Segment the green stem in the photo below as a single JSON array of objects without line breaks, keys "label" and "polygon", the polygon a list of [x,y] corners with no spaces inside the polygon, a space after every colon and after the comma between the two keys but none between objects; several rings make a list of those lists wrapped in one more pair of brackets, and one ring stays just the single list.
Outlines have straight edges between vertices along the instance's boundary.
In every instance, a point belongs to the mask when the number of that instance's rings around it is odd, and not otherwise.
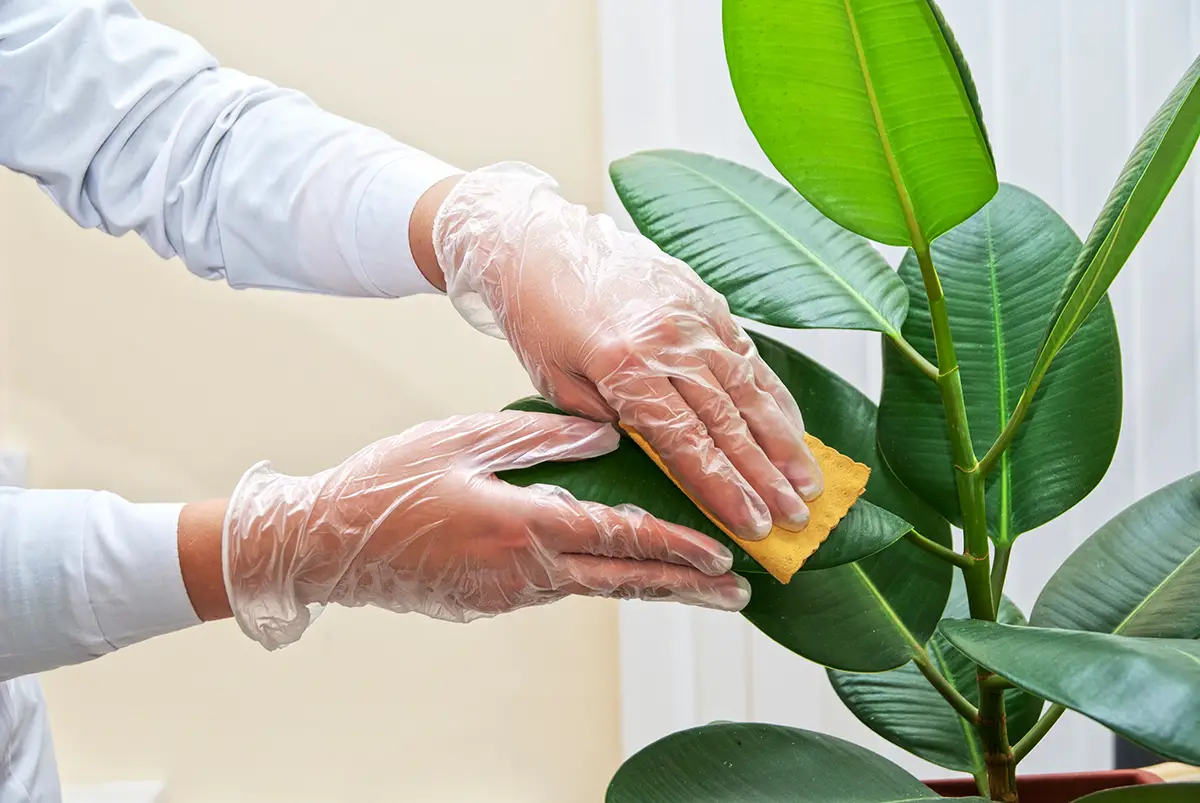
[{"label": "green stem", "polygon": [[[994,601],[989,566],[990,550],[982,473],[971,441],[960,372],[951,333],[945,297],[936,272],[928,244],[916,236],[915,227],[910,227],[929,305],[939,373],[938,383],[950,438],[960,506],[963,518],[964,554],[970,563],[963,571],[971,617],[978,620],[995,620],[996,605]],[[1004,691],[987,682],[992,674],[981,669],[977,675],[980,702],[977,729],[983,749],[989,796],[1000,803],[1018,803],[1015,779],[1015,762],[1007,735]]]},{"label": "green stem", "polygon": [[929,378],[936,382],[939,374],[937,367],[922,355],[898,332],[889,332],[887,334],[893,345],[923,373]]},{"label": "green stem", "polygon": [[904,537],[911,543],[923,550],[964,570],[970,567],[974,561],[968,556],[946,547],[932,540],[927,538],[912,530]]},{"label": "green stem", "polygon": [[1000,803],[1017,803],[1016,778],[1016,761],[1007,734],[1004,690],[989,682],[991,674],[981,668],[977,675],[980,698],[978,731],[982,745],[991,799]]},{"label": "green stem", "polygon": [[1011,442],[1022,425],[1025,416],[1043,377],[1044,371],[1042,376],[1031,377],[1002,431],[980,462],[980,473],[985,476],[989,473]]},{"label": "green stem", "polygon": [[975,726],[979,724],[979,710],[960,693],[950,680],[937,670],[927,652],[922,650],[914,653],[914,663],[931,684],[963,718]]},{"label": "green stem", "polygon": [[995,552],[995,562],[992,569],[990,581],[992,590],[992,598],[994,610],[998,613],[1002,597],[1011,555],[1011,544],[997,546]]},{"label": "green stem", "polygon": [[1053,704],[1046,712],[1025,735],[1019,741],[1013,749],[1014,760],[1019,763],[1030,753],[1057,722],[1067,709],[1063,705]]},{"label": "green stem", "polygon": [[972,619],[995,620],[989,576],[989,541],[987,531],[983,483],[970,437],[960,373],[950,329],[945,297],[933,263],[929,247],[922,242],[914,245],[929,303],[939,373],[938,382],[947,422],[955,466],[960,506],[963,512],[964,552],[971,564],[963,569]]}]

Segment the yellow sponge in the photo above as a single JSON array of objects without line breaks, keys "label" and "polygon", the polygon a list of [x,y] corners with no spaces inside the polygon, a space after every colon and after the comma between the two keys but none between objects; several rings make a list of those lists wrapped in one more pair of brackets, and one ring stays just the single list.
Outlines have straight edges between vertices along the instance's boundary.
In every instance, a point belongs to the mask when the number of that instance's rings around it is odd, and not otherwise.
[{"label": "yellow sponge", "polygon": [[764,540],[748,541],[735,535],[682,487],[647,441],[632,429],[622,424],[622,429],[691,500],[701,512],[781,583],[787,584],[792,577],[827,538],[832,529],[841,521],[866,488],[871,468],[849,458],[809,434],[804,436],[815,456],[823,474],[824,489],[820,496],[809,502],[810,520],[801,531],[791,531],[776,524]]}]

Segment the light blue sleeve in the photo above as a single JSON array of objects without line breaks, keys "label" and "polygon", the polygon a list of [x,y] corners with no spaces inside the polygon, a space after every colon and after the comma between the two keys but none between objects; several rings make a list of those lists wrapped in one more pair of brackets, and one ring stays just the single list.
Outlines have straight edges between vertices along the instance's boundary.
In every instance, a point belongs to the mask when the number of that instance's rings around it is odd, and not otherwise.
[{"label": "light blue sleeve", "polygon": [[179,564],[177,535],[180,504],[134,504],[108,492],[0,489],[0,681],[73,664],[85,662],[134,643],[199,623],[186,591]]},{"label": "light blue sleeve", "polygon": [[177,256],[198,276],[224,279],[234,287],[262,287],[356,296],[398,296],[431,290],[417,270],[408,246],[407,229],[413,206],[427,188],[458,170],[381,132],[325,112],[301,94],[221,66],[192,38],[142,17],[128,0],[0,0],[0,163],[32,177],[77,224],[121,235],[133,230],[163,257]]}]

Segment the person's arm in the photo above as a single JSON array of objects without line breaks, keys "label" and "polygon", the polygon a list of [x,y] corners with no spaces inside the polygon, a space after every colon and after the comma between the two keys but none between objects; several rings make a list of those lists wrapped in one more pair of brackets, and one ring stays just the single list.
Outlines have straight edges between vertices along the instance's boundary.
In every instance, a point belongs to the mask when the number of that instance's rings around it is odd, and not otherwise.
[{"label": "person's arm", "polygon": [[0,489],[0,680],[84,662],[145,639],[188,627],[199,622],[181,575],[178,544],[180,504],[135,504],[105,492]]},{"label": "person's arm", "polygon": [[234,287],[262,287],[355,296],[401,296],[435,289],[416,267],[409,245],[409,221],[415,203],[434,184],[460,171],[381,132],[325,112],[301,94],[217,65],[216,59],[192,38],[141,17],[128,0],[0,0],[0,164],[31,176],[78,224],[118,235],[134,230],[162,257],[179,256],[191,271],[206,278],[224,278]]},{"label": "person's arm", "polygon": [[700,533],[659,520],[632,506],[607,507],[575,498],[560,488],[511,486],[496,475],[544,462],[593,458],[613,451],[619,439],[611,427],[570,417],[508,411],[429,422],[370,445],[333,468],[312,476],[288,476],[261,462],[245,473],[229,498],[184,505],[135,504],[105,492],[0,489],[0,681],[89,660],[143,640],[201,623],[233,616],[246,634],[271,649],[297,640],[310,623],[315,609],[328,604],[364,605],[464,622],[574,595],[669,600],[737,611],[749,601],[749,584],[730,573],[733,558],[728,549]]}]

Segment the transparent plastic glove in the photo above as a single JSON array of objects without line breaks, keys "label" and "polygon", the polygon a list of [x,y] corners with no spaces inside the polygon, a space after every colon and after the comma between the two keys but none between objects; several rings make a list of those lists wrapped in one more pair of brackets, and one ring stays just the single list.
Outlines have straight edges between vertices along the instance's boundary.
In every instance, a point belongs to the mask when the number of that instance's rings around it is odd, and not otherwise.
[{"label": "transparent plastic glove", "polygon": [[749,601],[749,584],[729,572],[733,557],[723,545],[695,531],[661,521],[634,507],[611,508],[577,500],[561,488],[546,486],[517,487],[498,479],[494,473],[544,462],[583,459],[607,453],[616,447],[619,436],[611,426],[564,416],[511,412],[460,417],[422,425],[367,447],[339,466],[310,477],[284,476],[259,463],[242,478],[230,501],[224,529],[224,565],[227,590],[234,615],[246,633],[271,649],[297,640],[310,621],[310,608],[330,603],[352,606],[369,605],[461,622],[549,602],[571,595],[668,600],[737,611]]},{"label": "transparent plastic glove", "polygon": [[819,467],[803,439],[804,425],[795,401],[730,314],[726,299],[704,284],[692,270],[638,234],[620,231],[611,219],[564,201],[551,178],[527,165],[505,163],[466,175],[443,202],[434,223],[433,243],[452,303],[475,327],[507,338],[540,392],[563,409],[603,421],[619,420],[645,436],[689,492],[737,533],[752,540],[768,534],[772,521],[797,530],[808,521],[805,499],[813,499],[823,488]]}]

